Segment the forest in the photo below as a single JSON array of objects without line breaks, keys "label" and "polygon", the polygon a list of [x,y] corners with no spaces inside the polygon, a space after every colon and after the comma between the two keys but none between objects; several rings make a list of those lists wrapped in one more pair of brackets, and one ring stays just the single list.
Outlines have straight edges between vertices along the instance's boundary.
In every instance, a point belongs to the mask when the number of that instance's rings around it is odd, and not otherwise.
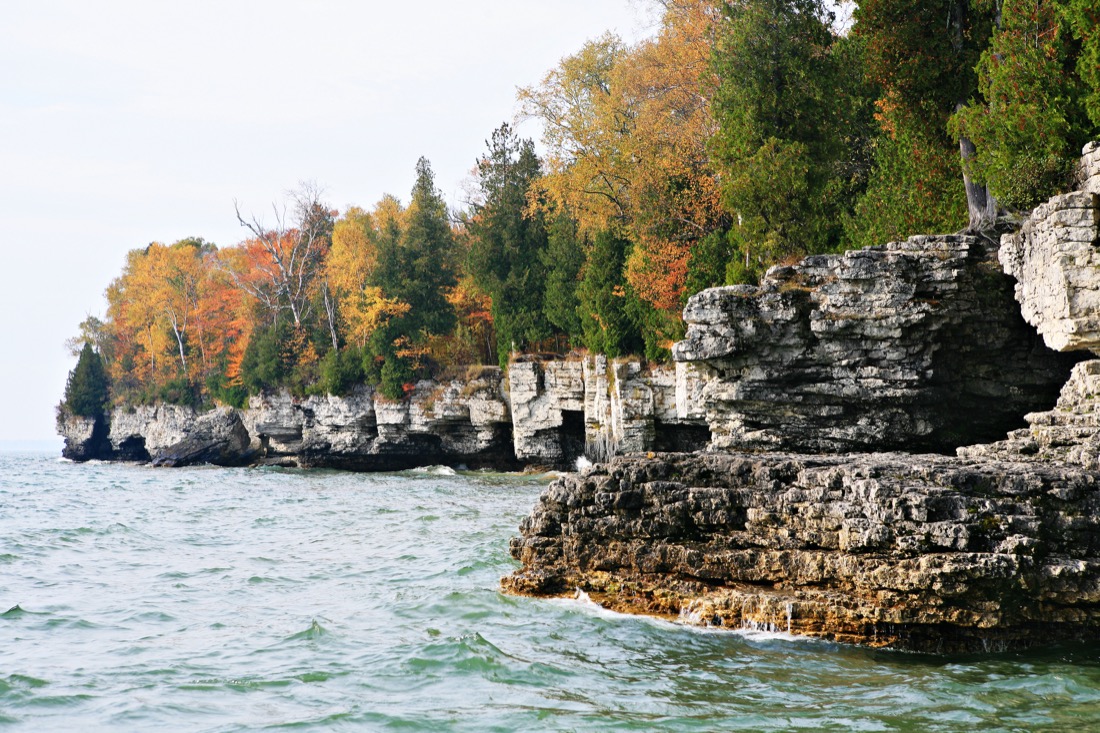
[{"label": "forest", "polygon": [[274,225],[237,206],[244,241],[220,248],[197,237],[135,249],[107,291],[106,317],[85,319],[70,345],[79,360],[68,381],[65,404],[76,414],[95,415],[111,403],[243,404],[261,390],[340,394],[363,382],[398,400],[421,378],[440,376],[472,364],[506,364],[514,352],[584,350],[661,361],[684,330],[680,315],[687,297],[710,286],[755,282],[769,266],[804,256],[883,243],[916,233],[966,231],[994,239],[1037,203],[1072,186],[1073,168],[1083,144],[1100,135],[1100,7],[1095,0],[863,0],[841,4],[845,23],[822,0],[655,0],[661,19],[654,35],[631,46],[610,33],[593,39],[518,93],[518,118],[541,122],[540,147],[506,123],[491,132],[477,160],[470,200],[459,210],[447,207],[426,158],[416,162],[416,182],[406,201],[388,194],[370,208],[333,209],[315,184],[301,184],[276,205]]}]

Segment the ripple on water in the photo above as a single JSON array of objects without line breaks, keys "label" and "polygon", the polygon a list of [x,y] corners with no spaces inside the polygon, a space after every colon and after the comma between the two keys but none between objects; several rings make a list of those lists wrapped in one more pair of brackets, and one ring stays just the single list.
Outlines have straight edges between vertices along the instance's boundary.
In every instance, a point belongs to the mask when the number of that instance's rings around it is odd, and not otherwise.
[{"label": "ripple on water", "polygon": [[75,465],[43,456],[1,465],[0,562],[0,651],[0,724],[22,730],[376,730],[797,730],[980,731],[1100,729],[1100,651],[1096,646],[1064,647],[1049,653],[944,659],[875,652],[748,631],[735,634],[607,613],[593,604],[501,596],[496,581],[514,567],[506,546],[547,480],[499,474],[418,472],[379,475],[209,468],[165,471],[126,465]]}]

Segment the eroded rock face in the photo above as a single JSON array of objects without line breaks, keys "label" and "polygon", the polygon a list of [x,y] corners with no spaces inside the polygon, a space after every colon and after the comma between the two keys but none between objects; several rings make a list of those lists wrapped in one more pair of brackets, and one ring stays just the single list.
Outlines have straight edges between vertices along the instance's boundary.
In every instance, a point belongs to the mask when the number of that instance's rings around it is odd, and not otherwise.
[{"label": "eroded rock face", "polygon": [[111,412],[109,422],[109,437],[113,459],[129,461],[149,461],[155,465],[182,466],[206,463],[225,466],[240,465],[248,460],[249,437],[237,411],[232,408],[224,407],[201,413],[190,407],[164,404],[157,404],[115,409]]},{"label": "eroded rock face", "polygon": [[1052,405],[1075,360],[1051,352],[1019,315],[1010,283],[981,241],[971,236],[925,236],[842,254],[806,257],[800,264],[771,268],[759,287],[738,286],[710,289],[691,298],[685,310],[687,337],[673,346],[673,357],[680,362],[703,362],[715,372],[700,394],[716,450],[788,450],[807,453],[869,450],[952,451],[958,446],[997,438],[1021,424],[1022,414]]},{"label": "eroded rock face", "polygon": [[969,462],[943,456],[886,454],[850,456],[743,455],[714,453],[624,457],[555,482],[545,492],[510,546],[522,568],[502,582],[509,592],[539,595],[572,594],[578,587],[606,606],[621,611],[674,616],[691,623],[735,628],[760,626],[837,641],[905,649],[948,652],[1010,647],[1097,634],[1100,629],[1100,477],[1089,471],[1022,463]]},{"label": "eroded rock face", "polygon": [[621,453],[674,449],[692,450],[705,448],[710,437],[700,396],[710,375],[706,366],[682,364],[646,368],[637,360],[615,360],[599,355],[565,360],[524,357],[510,365],[509,378],[516,456],[525,461],[544,465],[572,468],[576,459],[584,454],[596,461]]},{"label": "eroded rock face", "polygon": [[75,415],[60,407],[57,414],[56,426],[58,434],[64,438],[62,456],[72,461],[106,460],[112,457],[111,447],[107,437],[106,420]]},{"label": "eroded rock face", "polygon": [[1100,194],[1100,142],[1093,142],[1086,144],[1083,148],[1077,171],[1078,189],[1093,194]]},{"label": "eroded rock face", "polygon": [[[1035,209],[1019,232],[1002,236],[999,256],[1005,272],[1016,279],[1015,294],[1026,321],[1037,329],[1051,348],[1060,351],[1090,350],[1100,354],[1100,249],[1100,175],[1088,178],[1095,191],[1079,191],[1055,197]],[[1100,168],[1100,159],[1087,164]]]},{"label": "eroded rock face", "polygon": [[356,470],[396,470],[434,464],[460,465],[506,469],[519,467],[513,451],[510,413],[503,391],[501,371],[494,367],[477,367],[465,378],[442,383],[422,382],[407,400],[389,401],[364,386],[345,397],[313,396],[298,401],[285,392],[252,398],[243,418],[252,439],[252,447],[263,462],[306,467],[326,467]]},{"label": "eroded rock face", "polygon": [[1100,472],[1100,360],[1088,360],[1075,366],[1070,378],[1062,390],[1054,409],[1025,415],[1029,427],[1013,431],[1003,440],[991,444],[960,447],[957,453],[962,457],[978,460],[1021,461],[1047,463],[1064,463]]}]

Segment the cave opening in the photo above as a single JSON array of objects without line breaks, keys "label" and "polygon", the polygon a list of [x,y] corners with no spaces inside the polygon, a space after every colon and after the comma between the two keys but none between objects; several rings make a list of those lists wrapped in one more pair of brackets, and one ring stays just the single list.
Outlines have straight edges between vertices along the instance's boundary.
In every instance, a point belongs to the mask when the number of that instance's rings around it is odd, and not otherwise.
[{"label": "cave opening", "polygon": [[654,450],[658,452],[695,452],[703,450],[709,445],[712,436],[709,426],[705,424],[689,423],[673,423],[654,420]]},{"label": "cave opening", "polygon": [[559,428],[559,443],[561,450],[563,466],[571,468],[575,465],[577,459],[585,455],[585,424],[583,411],[577,410],[561,410],[561,424]]}]

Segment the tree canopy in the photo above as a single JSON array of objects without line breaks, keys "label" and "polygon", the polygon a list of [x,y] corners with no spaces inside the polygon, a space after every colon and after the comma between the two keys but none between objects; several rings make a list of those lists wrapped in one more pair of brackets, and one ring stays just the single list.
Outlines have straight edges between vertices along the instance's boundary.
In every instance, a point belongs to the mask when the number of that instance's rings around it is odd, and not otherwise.
[{"label": "tree canopy", "polygon": [[660,360],[683,331],[681,308],[688,297],[706,287],[755,281],[770,265],[804,255],[883,243],[918,233],[967,230],[992,237],[1030,207],[1067,188],[1081,145],[1100,134],[1100,15],[1093,0],[858,0],[849,25],[839,26],[826,0],[654,0],[661,18],[651,36],[631,45],[612,33],[597,35],[518,92],[518,117],[540,121],[540,147],[510,124],[499,125],[473,160],[472,198],[462,209],[449,209],[425,157],[415,163],[416,180],[407,202],[386,194],[372,207],[332,208],[316,184],[300,184],[262,216],[230,208],[245,232],[241,242],[220,248],[197,237],[133,249],[107,292],[107,315],[85,319],[69,347],[80,357],[65,398],[70,408],[93,412],[111,400],[243,404],[249,395],[271,389],[341,393],[365,381],[397,400],[419,379],[468,363],[507,363],[514,350],[577,349]]}]

